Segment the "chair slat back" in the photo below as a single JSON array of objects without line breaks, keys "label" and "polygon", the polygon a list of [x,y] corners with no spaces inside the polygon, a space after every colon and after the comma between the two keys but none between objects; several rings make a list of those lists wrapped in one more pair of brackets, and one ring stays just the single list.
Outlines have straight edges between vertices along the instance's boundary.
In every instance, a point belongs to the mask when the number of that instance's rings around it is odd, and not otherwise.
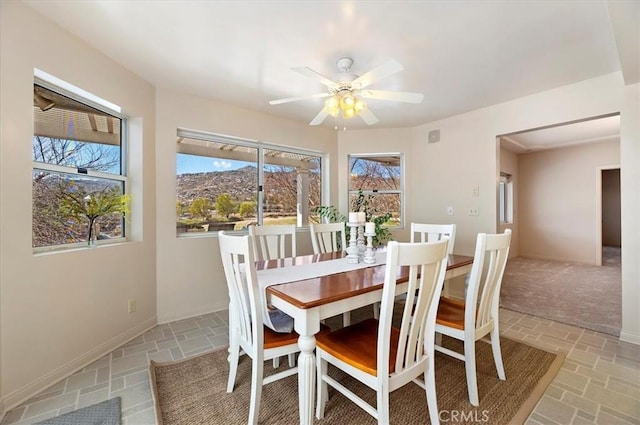
[{"label": "chair slat back", "polygon": [[341,222],[336,223],[330,223],[320,224],[310,223],[310,230],[311,238],[314,254],[319,254],[337,252],[346,250],[346,240],[345,223]]},{"label": "chair slat back", "polygon": [[295,225],[284,225],[254,226],[249,226],[249,233],[253,241],[254,253],[255,258],[259,261],[279,259],[283,258],[296,256],[296,229]]},{"label": "chair slat back", "polygon": [[426,344],[433,347],[435,332],[435,322],[439,297],[443,286],[447,263],[448,244],[449,240],[446,238],[432,243],[400,243],[393,241],[388,244],[387,251],[386,268],[380,314],[380,328],[378,336],[378,356],[377,361],[378,379],[388,378],[389,362],[389,353],[393,310],[396,293],[396,277],[401,266],[409,268],[409,277],[407,283],[407,296],[402,316],[396,361],[394,373],[398,374],[424,360],[426,354],[424,350]]},{"label": "chair slat back", "polygon": [[474,261],[470,275],[465,303],[465,329],[477,329],[487,325],[498,315],[500,289],[509,251],[512,231],[507,228],[503,234],[490,234],[480,233],[477,237]]},{"label": "chair slat back", "polygon": [[[411,231],[410,242],[431,242],[440,240],[445,237],[449,237],[449,243],[448,254],[452,254],[454,249],[456,225],[454,224],[435,224],[411,223]],[[419,235],[419,239],[415,237]]]},{"label": "chair slat back", "polygon": [[233,316],[230,320],[237,329],[241,339],[255,347],[261,347],[263,343],[263,332],[251,332],[254,330],[263,328],[262,312],[253,250],[249,236],[231,236],[220,230],[218,236],[222,261],[229,292],[231,308],[229,313]]}]

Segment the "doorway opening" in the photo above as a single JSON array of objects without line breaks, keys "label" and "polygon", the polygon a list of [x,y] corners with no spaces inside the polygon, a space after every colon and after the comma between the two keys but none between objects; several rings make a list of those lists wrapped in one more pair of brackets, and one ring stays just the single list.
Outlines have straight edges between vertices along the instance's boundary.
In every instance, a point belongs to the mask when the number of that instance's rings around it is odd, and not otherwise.
[{"label": "doorway opening", "polygon": [[598,241],[596,248],[596,265],[620,265],[621,257],[621,205],[620,182],[620,166],[614,166],[612,167],[598,167],[597,174],[597,208],[599,229],[597,229]]}]

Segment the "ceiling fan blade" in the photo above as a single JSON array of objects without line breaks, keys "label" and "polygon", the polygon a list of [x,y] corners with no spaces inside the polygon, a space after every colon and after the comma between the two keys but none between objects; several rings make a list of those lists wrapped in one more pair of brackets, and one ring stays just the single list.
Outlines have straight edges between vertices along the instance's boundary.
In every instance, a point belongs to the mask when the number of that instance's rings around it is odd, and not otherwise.
[{"label": "ceiling fan blade", "polygon": [[327,117],[329,114],[326,108],[323,107],[321,111],[317,114],[309,124],[313,126],[321,124]]},{"label": "ceiling fan blade", "polygon": [[359,115],[362,119],[367,125],[371,125],[377,123],[379,120],[377,116],[371,112],[371,110],[367,107],[361,111]]},{"label": "ceiling fan blade", "polygon": [[304,96],[298,97],[293,97],[274,100],[269,101],[269,104],[274,105],[304,100],[316,98],[322,98],[331,96],[331,94],[327,92],[328,93],[319,93],[311,95]]},{"label": "ceiling fan blade", "polygon": [[399,92],[380,90],[364,90],[359,93],[361,97],[365,98],[410,103],[420,103],[424,100],[424,95],[420,93],[406,92]]},{"label": "ceiling fan blade", "polygon": [[337,85],[336,83],[327,77],[319,73],[308,67],[296,67],[291,69],[301,74],[314,79],[320,82],[326,86],[331,88]]},{"label": "ceiling fan blade", "polygon": [[386,62],[355,79],[352,83],[355,87],[364,88],[376,81],[384,78],[401,71],[404,69],[402,65],[396,61],[391,59]]}]

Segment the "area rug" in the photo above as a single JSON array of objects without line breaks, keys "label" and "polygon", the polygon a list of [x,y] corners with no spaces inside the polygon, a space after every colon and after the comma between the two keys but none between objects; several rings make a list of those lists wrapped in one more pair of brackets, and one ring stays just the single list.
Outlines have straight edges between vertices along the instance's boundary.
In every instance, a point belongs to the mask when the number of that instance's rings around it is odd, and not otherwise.
[{"label": "area rug", "polygon": [[619,336],[621,325],[621,271],[620,264],[603,261],[603,266],[598,266],[565,262],[518,257],[508,260],[503,279],[500,302],[501,307],[527,314],[612,335]]},{"label": "area rug", "polygon": [[39,422],[33,425],[121,425],[121,398],[117,397],[89,406],[52,418]]},{"label": "area rug", "polygon": [[[439,413],[442,422],[508,424],[523,424],[564,361],[564,355],[551,353],[502,337],[503,358],[507,380],[502,382],[498,379],[489,344],[477,342],[478,386],[480,405],[475,407],[468,402],[464,363],[438,353],[436,357],[436,382]],[[158,425],[210,425],[247,424],[250,395],[251,361],[246,355],[240,358],[234,393],[226,394],[226,385],[228,374],[227,349],[222,349],[179,361],[164,363],[151,362],[150,375]],[[263,388],[259,419],[260,424],[299,424],[298,407],[297,375],[267,385]],[[412,383],[390,394],[391,424],[430,424],[424,390]],[[331,389],[323,421],[314,420],[318,425],[375,424],[375,419],[340,394]],[[375,404],[375,393],[341,372],[331,368],[334,377],[368,401]],[[450,348],[462,349],[458,341],[445,341]],[[273,372],[272,363],[268,362],[264,366],[265,376]]]}]

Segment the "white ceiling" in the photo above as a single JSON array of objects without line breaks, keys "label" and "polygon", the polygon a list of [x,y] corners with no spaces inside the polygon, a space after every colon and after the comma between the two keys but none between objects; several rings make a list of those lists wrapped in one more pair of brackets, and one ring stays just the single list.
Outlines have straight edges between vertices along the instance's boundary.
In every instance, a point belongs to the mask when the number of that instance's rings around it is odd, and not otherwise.
[{"label": "white ceiling", "polygon": [[[353,72],[360,75],[392,57],[404,66],[404,71],[370,85],[371,89],[423,92],[426,99],[419,105],[371,100],[366,103],[381,120],[372,128],[413,126],[527,95],[621,70],[605,0],[479,1],[166,1],[124,1],[26,0],[29,5],[154,85],[232,103],[236,105],[303,122],[309,122],[323,106],[322,98],[272,106],[268,100],[321,92],[326,88],[318,82],[292,71],[292,67],[307,66],[331,78],[338,74],[334,62],[343,55],[354,58]],[[365,124],[357,117],[347,122],[347,128],[366,128]],[[334,126],[329,118],[324,125]]]}]

